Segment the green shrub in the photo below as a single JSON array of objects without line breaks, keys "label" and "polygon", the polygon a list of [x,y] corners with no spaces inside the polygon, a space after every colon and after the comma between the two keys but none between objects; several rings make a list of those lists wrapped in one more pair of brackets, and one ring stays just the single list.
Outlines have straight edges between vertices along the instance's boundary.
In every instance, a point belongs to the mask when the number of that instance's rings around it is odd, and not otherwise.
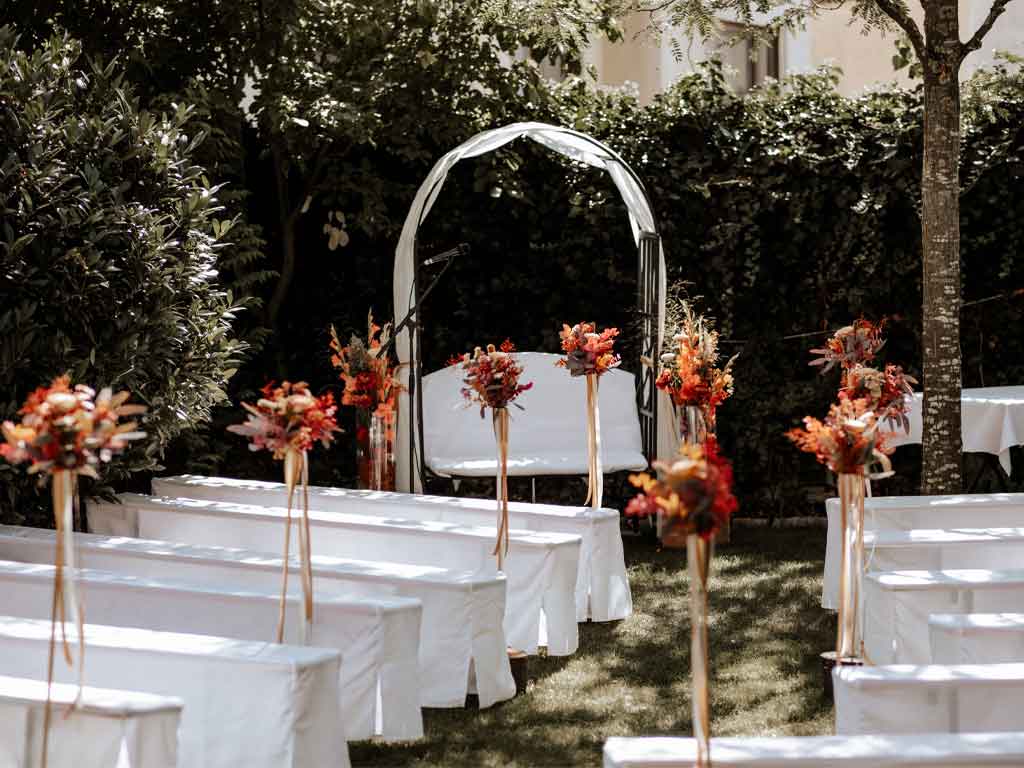
[{"label": "green shrub", "polygon": [[[75,42],[57,36],[30,53],[18,50],[14,32],[5,26],[0,33],[0,413],[11,419],[29,390],[65,371],[77,381],[131,390],[134,399],[150,407],[144,425],[149,438],[110,471],[116,476],[156,468],[169,439],[209,418],[211,406],[225,398],[225,384],[236,366],[243,345],[233,338],[231,323],[238,306],[219,284],[215,267],[218,248],[234,222],[218,218],[216,190],[190,158],[202,135],[186,133],[187,107],[160,116],[139,110],[133,92],[112,66],[86,62]],[[4,465],[0,470],[0,516],[9,520],[28,513],[34,501],[20,471]]]}]

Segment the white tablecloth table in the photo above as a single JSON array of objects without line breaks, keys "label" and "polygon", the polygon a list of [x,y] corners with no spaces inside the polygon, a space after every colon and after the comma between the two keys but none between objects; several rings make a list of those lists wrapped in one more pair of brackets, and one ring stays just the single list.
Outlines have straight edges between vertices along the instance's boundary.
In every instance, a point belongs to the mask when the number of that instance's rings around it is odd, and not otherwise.
[{"label": "white tablecloth table", "polygon": [[837,734],[1024,732],[1024,664],[982,664],[978,665],[958,665],[837,667],[833,672],[836,727]]},{"label": "white tablecloth table", "polygon": [[[1024,443],[1024,386],[1008,386],[964,389],[961,396],[961,420],[963,451],[996,454],[1003,469],[1009,474],[1011,470],[1010,448]],[[896,446],[907,444],[918,444],[922,442],[923,422],[922,415],[923,395],[917,392],[913,397],[909,413],[910,429],[909,435],[899,430],[891,443]]]},{"label": "white tablecloth table", "polygon": [[[549,655],[568,655],[577,651],[578,637],[574,596],[581,538],[576,535],[511,530],[509,554],[505,562],[507,582],[504,630],[509,645],[534,655],[541,640],[542,618],[546,619],[546,641]],[[489,576],[496,575],[493,530],[447,523],[378,518],[373,516],[311,511],[312,551],[317,554],[452,568]],[[192,499],[173,499],[121,493],[120,504],[90,504],[89,513],[90,527],[99,533],[222,546],[237,546],[274,553],[281,547],[286,509]]]},{"label": "white tablecloth table", "polygon": [[[417,739],[423,735],[418,682],[418,643],[421,608],[419,602],[403,598],[378,598],[359,600],[328,596],[315,598],[315,621],[308,645],[338,650],[344,658],[340,670],[340,713],[335,727],[351,741],[381,735],[387,740]],[[203,586],[178,579],[156,580],[79,568],[78,579],[88,621],[100,624],[219,636],[254,641],[274,638],[278,613],[278,595],[275,590],[240,589],[218,585]],[[48,619],[55,567],[46,565],[0,561],[0,610],[2,614],[35,619]],[[301,600],[293,595],[289,602],[285,641],[298,644]]]},{"label": "white tablecloth table", "polygon": [[[479,576],[468,572],[396,563],[372,562],[313,555],[315,594],[319,596],[376,597],[397,596],[421,600],[423,607],[419,651],[422,706],[435,707],[463,707],[468,690],[471,665],[481,708],[515,696],[515,684],[511,675],[502,625],[505,605],[505,578]],[[86,534],[74,535],[81,566],[147,578],[197,581],[220,588],[275,589],[281,585],[281,557],[249,550]],[[54,531],[0,525],[0,559],[51,564],[54,553]],[[293,565],[289,586],[293,594],[301,593],[297,565]]]},{"label": "white tablecloth table", "polygon": [[929,619],[932,662],[942,664],[963,664],[1024,662],[1024,613],[974,613],[970,614],[932,614]]},{"label": "white tablecloth table", "polygon": [[873,664],[928,664],[931,660],[929,618],[932,614],[953,613],[981,613],[1014,611],[1024,603],[1024,571],[993,571],[981,569],[964,570],[871,572],[865,574],[862,606],[864,621],[864,640],[867,657]]},{"label": "white tablecloth table", "polygon": [[[74,709],[69,709],[79,695],[78,685],[54,684],[51,688],[52,714],[49,733],[48,768],[177,768],[177,734],[183,703],[177,698],[144,693],[85,687]],[[44,733],[44,714],[47,691],[46,680],[0,676],[0,766],[7,768],[35,768],[40,765]]]},{"label": "white tablecloth table", "polygon": [[[178,765],[186,768],[348,768],[348,749],[339,722],[339,653],[331,650],[239,641],[221,637],[162,632],[87,624],[85,682],[92,686],[132,690],[179,697],[184,703],[178,737]],[[0,615],[0,674],[45,678],[51,622]],[[74,683],[78,674],[59,659],[54,667],[57,682]],[[69,627],[69,641],[74,647],[78,636]]]},{"label": "white tablecloth table", "polygon": [[[576,591],[577,620],[612,621],[626,618],[632,611],[631,593],[625,567],[619,512],[609,509],[513,502],[509,505],[511,526],[519,529],[580,535],[582,540]],[[311,507],[328,511],[446,522],[491,528],[496,522],[496,502],[492,500],[356,490],[315,486],[308,489]],[[198,498],[247,504],[283,506],[288,502],[284,483],[189,475],[153,479],[153,493],[158,496]]]},{"label": "white tablecloth table", "polygon": [[[995,494],[962,494],[956,495],[875,497],[865,501],[865,531],[904,531],[918,529],[1000,528],[1024,527],[1024,493],[999,493]],[[828,521],[822,600],[822,607],[832,610],[838,609],[839,576],[842,536],[839,498],[831,498],[825,503]]]},{"label": "white tablecloth table", "polygon": [[[712,738],[711,757],[716,768],[922,768],[989,768],[1024,765],[1024,733],[973,733],[969,734],[931,734],[924,740],[918,735],[824,736],[804,737]],[[606,740],[604,750],[604,768],[696,768],[696,742],[691,738],[656,737],[638,738],[615,737]]]}]

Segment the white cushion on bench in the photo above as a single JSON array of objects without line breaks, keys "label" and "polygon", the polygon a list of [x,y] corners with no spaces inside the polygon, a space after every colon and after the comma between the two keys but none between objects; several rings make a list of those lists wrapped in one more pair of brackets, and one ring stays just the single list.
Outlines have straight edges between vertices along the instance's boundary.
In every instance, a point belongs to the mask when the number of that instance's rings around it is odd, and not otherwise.
[{"label": "white cushion on bench", "polygon": [[[998,493],[994,494],[970,494],[926,496],[893,496],[868,498],[865,505],[865,531],[892,530],[1010,527],[1024,526],[1024,493]],[[842,541],[839,498],[831,498],[826,501],[828,525],[822,599],[822,607],[832,610],[838,609],[840,557]]]},{"label": "white cushion on bench", "polygon": [[982,569],[964,570],[872,572],[865,574],[863,599],[864,639],[868,659],[874,664],[893,664],[900,663],[925,664],[931,661],[929,618],[932,614],[1016,611],[1024,602],[1024,570],[1002,571]]},{"label": "white cushion on bench", "polygon": [[935,663],[954,664],[1024,662],[1024,613],[973,613],[969,614],[932,614],[929,619],[932,658]]},{"label": "white cushion on bench", "polygon": [[[504,627],[509,645],[534,654],[541,639],[541,619],[545,617],[549,655],[570,655],[579,646],[575,604],[575,588],[581,539],[573,535],[512,530],[506,563],[506,605]],[[491,576],[497,572],[493,552],[494,530],[447,523],[394,519],[310,510],[313,553],[453,568]],[[92,529],[101,533],[222,546],[239,546],[274,553],[281,545],[286,517],[286,509],[194,499],[173,499],[121,493],[120,504],[90,504],[88,516]]]},{"label": "white cushion on bench", "polygon": [[[944,768],[950,766],[980,768],[1024,765],[1024,733],[975,733],[971,734],[931,734],[925,739],[912,735],[716,738],[711,739],[711,758],[716,768],[884,768]],[[696,759],[696,743],[694,739],[665,737],[631,738],[616,737],[607,739],[604,749],[604,768],[694,768]]]},{"label": "white cushion on bench", "polygon": [[[560,355],[525,351],[517,355],[525,370],[520,381],[533,383],[533,387],[516,400],[525,410],[511,407],[508,472],[515,476],[556,475],[586,475],[588,471],[586,388],[584,377],[571,377],[566,370],[554,366]],[[423,401],[425,460],[431,470],[442,476],[495,476],[497,469],[496,445],[489,410],[481,420],[479,407],[468,406],[461,393],[463,374],[460,368],[448,367],[423,377]],[[625,470],[640,471],[648,465],[644,457],[633,374],[617,369],[602,375],[599,387],[599,402],[603,469],[607,473]]]},{"label": "white cushion on bench", "polygon": [[[407,598],[354,598],[318,596],[315,601],[315,620],[309,645],[336,649],[344,655],[340,671],[340,715],[335,725],[349,740],[366,739],[381,733],[389,740],[405,740],[423,736],[419,697],[417,654],[421,605]],[[162,631],[181,631],[254,641],[271,640],[276,629],[279,597],[276,589],[242,589],[214,583],[204,586],[179,579],[150,579],[82,568],[77,572],[87,620],[103,624]],[[54,566],[0,560],[0,589],[7,593],[0,603],[6,614],[36,619],[49,618]],[[297,644],[301,600],[293,595],[289,602],[284,641]]]},{"label": "white cushion on bench", "polygon": [[[349,768],[348,750],[339,722],[339,654],[332,650],[232,640],[228,638],[86,624],[85,684],[180,697],[184,703],[178,742],[179,766],[190,768]],[[0,674],[45,676],[51,628],[50,621],[0,616]],[[58,658],[54,666],[55,681],[74,683],[78,674]],[[77,643],[77,633],[69,628],[68,639],[73,646]],[[0,602],[0,612],[11,590],[4,588]]]},{"label": "white cushion on bench", "polygon": [[[510,670],[502,624],[505,602],[505,579],[426,566],[355,560],[316,555],[312,556],[316,596],[398,596],[419,599],[423,605],[420,646],[421,705],[431,707],[463,707],[468,690],[468,672],[472,663],[481,707],[514,697],[515,687]],[[173,578],[226,588],[280,589],[281,556],[248,550],[76,533],[75,542],[82,566],[148,578]],[[0,525],[0,559],[51,563],[54,552],[54,531]],[[296,560],[288,586],[295,595],[301,592]]]},{"label": "white cushion on bench", "polygon": [[[144,693],[88,687],[79,692],[78,685],[56,683],[51,688],[52,714],[49,736],[48,767],[54,768],[177,768],[177,734],[183,702],[177,698]],[[0,676],[0,766],[24,768],[40,764],[44,731],[43,727],[47,687],[45,680]],[[73,710],[67,709],[77,698],[78,702]]]},{"label": "white cushion on bench", "polygon": [[951,733],[1024,731],[1024,664],[983,664],[979,665],[961,665],[836,667],[833,673],[837,734],[917,733]]},{"label": "white cushion on bench", "polygon": [[[612,621],[626,618],[632,611],[631,593],[626,572],[618,512],[610,509],[514,502],[509,505],[510,525],[515,528],[580,535],[582,539],[576,591],[577,620]],[[381,515],[491,527],[496,523],[497,507],[495,500],[435,496],[311,486],[308,491],[312,508],[336,512]],[[282,506],[287,504],[287,490],[283,483],[230,478],[184,475],[152,479],[153,494],[159,496],[197,498],[248,504]]]}]

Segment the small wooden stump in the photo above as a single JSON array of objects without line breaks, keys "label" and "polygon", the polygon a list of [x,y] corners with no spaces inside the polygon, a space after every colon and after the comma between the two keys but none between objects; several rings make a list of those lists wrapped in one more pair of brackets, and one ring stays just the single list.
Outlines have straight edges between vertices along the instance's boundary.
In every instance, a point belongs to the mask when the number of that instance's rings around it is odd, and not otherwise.
[{"label": "small wooden stump", "polygon": [[516,696],[521,695],[526,693],[528,680],[528,656],[525,652],[511,648],[507,649],[512,675],[516,685]]},{"label": "small wooden stump", "polygon": [[864,660],[850,656],[837,661],[837,656],[835,651],[830,651],[819,654],[822,661],[823,681],[823,694],[828,701],[833,701],[834,697],[832,673],[835,666],[864,666]]}]

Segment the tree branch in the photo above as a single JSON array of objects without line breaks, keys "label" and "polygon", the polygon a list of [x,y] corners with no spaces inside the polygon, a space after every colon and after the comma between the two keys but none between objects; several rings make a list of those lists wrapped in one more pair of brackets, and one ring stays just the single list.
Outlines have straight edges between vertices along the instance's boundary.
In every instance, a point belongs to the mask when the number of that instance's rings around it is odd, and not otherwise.
[{"label": "tree branch", "polygon": [[[875,0],[880,9],[896,23],[908,36],[920,61],[924,63],[926,59],[926,44],[923,34],[914,20],[910,16],[906,8],[900,0]],[[1004,2],[1004,0],[996,0],[996,2]]]},{"label": "tree branch", "polygon": [[997,20],[1004,12],[1007,6],[1011,0],[994,0],[993,4],[989,11],[988,16],[968,42],[962,45],[961,50],[962,51],[961,58],[965,57],[970,53],[981,48],[984,39]]}]

